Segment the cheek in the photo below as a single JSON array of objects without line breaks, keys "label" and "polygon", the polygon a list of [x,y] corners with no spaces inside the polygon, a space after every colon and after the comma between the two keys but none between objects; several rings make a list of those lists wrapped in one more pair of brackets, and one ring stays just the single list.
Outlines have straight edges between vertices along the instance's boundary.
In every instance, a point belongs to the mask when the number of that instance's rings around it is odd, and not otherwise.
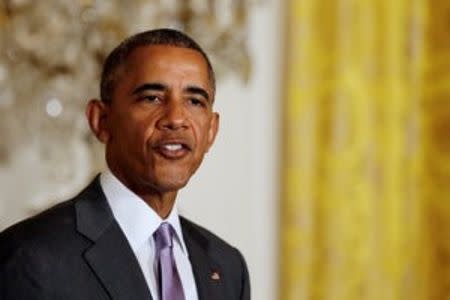
[{"label": "cheek", "polygon": [[125,111],[118,116],[116,120],[118,127],[121,128],[121,134],[134,136],[135,135],[139,135],[139,136],[143,135],[148,128],[152,127],[152,120],[155,119],[143,110],[135,109],[129,109],[131,110]]},{"label": "cheek", "polygon": [[138,120],[128,117],[124,117],[116,122],[114,130],[112,132],[111,141],[116,144],[118,144],[123,148],[124,152],[133,152],[137,153],[142,152],[145,147],[146,142],[147,144],[148,137],[152,134],[153,130],[146,124],[145,120]]},{"label": "cheek", "polygon": [[203,120],[197,124],[196,131],[197,139],[198,143],[202,146],[202,151],[208,150],[205,148],[209,145],[210,135],[210,124],[207,120]]}]

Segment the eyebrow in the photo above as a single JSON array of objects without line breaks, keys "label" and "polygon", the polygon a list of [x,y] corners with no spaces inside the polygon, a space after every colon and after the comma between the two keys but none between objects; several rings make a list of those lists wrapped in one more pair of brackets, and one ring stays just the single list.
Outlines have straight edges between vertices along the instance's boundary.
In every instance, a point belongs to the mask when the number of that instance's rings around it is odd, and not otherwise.
[{"label": "eyebrow", "polygon": [[209,102],[210,100],[208,92],[204,89],[196,86],[189,86],[184,90],[187,91],[189,93],[194,94],[198,94],[202,96]]},{"label": "eyebrow", "polygon": [[[169,90],[168,86],[164,84],[160,83],[146,83],[139,86],[133,90],[132,94],[138,94],[144,91],[165,91]],[[210,99],[208,92],[204,89],[200,87],[192,85],[188,85],[184,90],[186,92],[192,94],[197,94],[203,97],[204,97],[209,103]]]},{"label": "eyebrow", "polygon": [[165,85],[160,83],[146,83],[137,87],[132,93],[133,94],[138,94],[144,91],[152,90],[157,91],[167,91],[168,89],[169,88]]}]

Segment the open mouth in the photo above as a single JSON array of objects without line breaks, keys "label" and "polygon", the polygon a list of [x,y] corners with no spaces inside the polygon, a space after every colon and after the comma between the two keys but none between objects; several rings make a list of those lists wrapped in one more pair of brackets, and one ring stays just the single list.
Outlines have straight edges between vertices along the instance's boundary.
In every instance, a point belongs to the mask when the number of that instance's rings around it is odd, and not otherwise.
[{"label": "open mouth", "polygon": [[159,154],[166,158],[171,159],[179,159],[184,157],[190,152],[190,148],[186,145],[188,144],[173,142],[170,142],[166,143],[162,143],[156,146],[155,148]]}]

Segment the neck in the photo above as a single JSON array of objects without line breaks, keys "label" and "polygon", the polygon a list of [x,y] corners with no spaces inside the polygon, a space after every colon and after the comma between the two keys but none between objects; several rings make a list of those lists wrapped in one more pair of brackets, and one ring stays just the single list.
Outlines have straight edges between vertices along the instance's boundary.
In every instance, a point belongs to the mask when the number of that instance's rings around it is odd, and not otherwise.
[{"label": "neck", "polygon": [[154,188],[150,185],[135,182],[128,180],[126,176],[120,172],[116,170],[111,166],[108,166],[110,170],[118,180],[137,195],[153,209],[162,219],[166,219],[169,215],[172,210],[175,203],[176,198],[178,191],[176,190],[171,190],[161,191]]},{"label": "neck", "polygon": [[169,215],[173,208],[175,203],[177,192],[169,192],[161,194],[147,194],[143,195],[138,193],[138,196],[146,202],[162,219],[166,219]]}]

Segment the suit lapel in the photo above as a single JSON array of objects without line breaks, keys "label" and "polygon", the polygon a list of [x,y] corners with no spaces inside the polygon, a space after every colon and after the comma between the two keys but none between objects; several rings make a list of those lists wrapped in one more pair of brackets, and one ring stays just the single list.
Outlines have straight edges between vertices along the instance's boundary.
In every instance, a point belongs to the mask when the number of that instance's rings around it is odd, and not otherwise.
[{"label": "suit lapel", "polygon": [[91,185],[78,197],[79,201],[76,202],[77,226],[78,231],[93,242],[92,246],[84,253],[84,258],[103,285],[113,300],[124,299],[152,299],[151,295],[144,277],[137,260],[125,236],[113,216],[110,208],[102,191],[97,177]]},{"label": "suit lapel", "polygon": [[85,258],[91,267],[110,294],[112,299],[151,299],[151,296],[139,265],[128,243],[118,225],[111,225],[108,229],[85,254]]},{"label": "suit lapel", "polygon": [[219,300],[223,299],[223,278],[220,277],[221,271],[220,266],[211,258],[208,252],[208,241],[195,230],[184,218],[180,218],[182,226],[184,240],[188,249],[189,257],[194,274],[199,300],[207,300],[212,299]]}]

